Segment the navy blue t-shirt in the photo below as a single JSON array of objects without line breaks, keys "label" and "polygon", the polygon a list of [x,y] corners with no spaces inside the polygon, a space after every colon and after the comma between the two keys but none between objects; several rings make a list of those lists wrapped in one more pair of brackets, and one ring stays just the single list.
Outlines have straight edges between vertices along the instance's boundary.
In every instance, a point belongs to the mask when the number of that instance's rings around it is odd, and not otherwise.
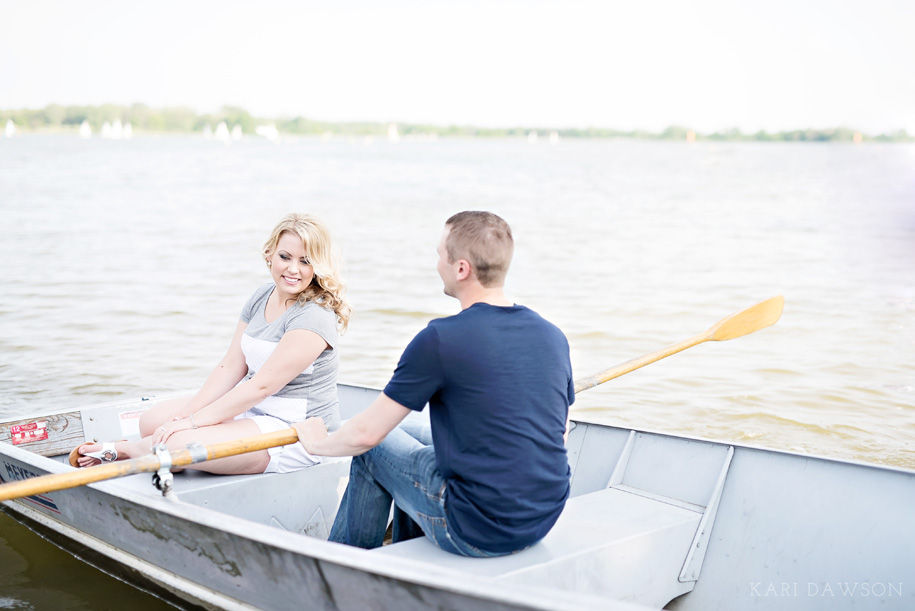
[{"label": "navy blue t-shirt", "polygon": [[521,549],[541,539],[555,523],[568,497],[570,472],[563,438],[569,406],[575,400],[568,343],[561,330],[524,306],[501,307],[478,303],[454,316],[431,321],[408,345],[384,394],[404,406],[419,412],[428,401],[437,466],[447,480],[445,507],[449,525],[463,540],[487,552],[506,552]]}]

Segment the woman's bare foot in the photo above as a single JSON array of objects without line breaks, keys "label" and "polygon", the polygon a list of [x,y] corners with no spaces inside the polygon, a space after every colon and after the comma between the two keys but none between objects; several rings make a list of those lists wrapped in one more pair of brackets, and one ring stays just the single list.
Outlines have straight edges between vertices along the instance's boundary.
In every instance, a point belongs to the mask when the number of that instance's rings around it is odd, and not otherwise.
[{"label": "woman's bare foot", "polygon": [[118,451],[116,443],[109,442],[107,443],[85,443],[80,445],[71,452],[69,458],[69,462],[72,466],[83,468],[126,458],[122,453]]}]

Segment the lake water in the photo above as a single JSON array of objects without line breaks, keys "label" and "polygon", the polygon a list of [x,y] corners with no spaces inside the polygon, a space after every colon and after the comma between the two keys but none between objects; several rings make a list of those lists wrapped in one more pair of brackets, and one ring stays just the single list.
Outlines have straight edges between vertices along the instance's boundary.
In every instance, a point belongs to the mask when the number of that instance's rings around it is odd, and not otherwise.
[{"label": "lake water", "polygon": [[[288,211],[314,212],[329,221],[341,248],[355,316],[341,346],[341,381],[383,386],[407,342],[429,319],[457,312],[457,303],[442,294],[434,252],[445,219],[460,209],[488,209],[511,223],[517,245],[507,293],[559,325],[569,338],[575,375],[584,376],[702,332],[722,317],[774,295],[785,295],[785,314],[776,326],[730,342],[706,343],[581,394],[572,410],[575,418],[915,469],[915,146],[896,144],[810,144],[605,141],[560,141],[557,145],[510,140],[381,141],[304,139],[277,144],[251,138],[228,145],[193,137],[137,137],[129,141],[85,140],[63,135],[26,135],[0,142],[0,419],[199,386],[227,346],[242,306],[255,286],[270,279],[258,252],[274,223]],[[35,592],[48,591],[62,567],[38,576],[33,566],[67,562],[64,552],[33,552],[41,539],[0,515],[0,608],[47,608]],[[59,587],[68,608],[107,608],[111,579],[93,570],[96,588]],[[153,604],[137,591],[136,604]]]}]

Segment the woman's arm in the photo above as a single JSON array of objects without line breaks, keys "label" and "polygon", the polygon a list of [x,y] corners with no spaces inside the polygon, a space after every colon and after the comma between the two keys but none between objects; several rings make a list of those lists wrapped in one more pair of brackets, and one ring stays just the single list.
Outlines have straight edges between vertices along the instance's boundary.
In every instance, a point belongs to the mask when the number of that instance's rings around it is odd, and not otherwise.
[{"label": "woman's arm", "polygon": [[164,442],[172,433],[190,428],[212,425],[232,419],[281,389],[314,362],[317,358],[328,346],[327,342],[316,333],[302,329],[294,329],[285,333],[272,354],[261,369],[251,379],[238,384],[210,403],[198,409],[186,418],[166,424],[165,430],[157,430],[153,437],[153,443]]}]

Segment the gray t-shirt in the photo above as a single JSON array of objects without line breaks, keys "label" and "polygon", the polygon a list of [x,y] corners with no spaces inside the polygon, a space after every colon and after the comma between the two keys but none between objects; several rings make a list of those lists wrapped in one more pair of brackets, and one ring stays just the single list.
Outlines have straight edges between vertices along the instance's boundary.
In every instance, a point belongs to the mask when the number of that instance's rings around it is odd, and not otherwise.
[{"label": "gray t-shirt", "polygon": [[335,430],[340,425],[339,406],[336,387],[339,359],[336,347],[339,337],[335,312],[313,302],[292,305],[278,318],[268,323],[264,314],[267,301],[275,287],[275,283],[268,283],[258,288],[243,308],[240,319],[248,325],[242,338],[242,348],[248,367],[248,373],[244,379],[251,379],[268,359],[285,333],[296,328],[314,332],[327,342],[328,346],[309,367],[271,397],[251,410],[283,419],[290,423],[305,417],[317,416],[323,418],[328,429]]}]

